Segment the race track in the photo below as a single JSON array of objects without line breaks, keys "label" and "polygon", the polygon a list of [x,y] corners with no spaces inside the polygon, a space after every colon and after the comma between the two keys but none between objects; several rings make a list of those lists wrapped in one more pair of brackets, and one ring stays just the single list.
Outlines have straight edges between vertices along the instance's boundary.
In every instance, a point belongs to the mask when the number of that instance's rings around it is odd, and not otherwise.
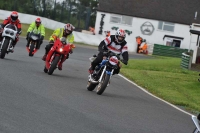
[{"label": "race track", "polygon": [[[94,47],[90,48],[78,45],[74,52],[70,57],[63,65],[63,71],[56,70],[52,76],[43,73],[44,63],[41,59],[44,53],[44,47],[48,42],[44,42],[41,48],[34,57],[29,57],[25,47],[26,40],[21,37],[13,53],[6,55],[5,59],[0,59],[0,133],[147,133],[188,133],[193,131],[194,127],[190,116],[179,111],[164,103],[145,93],[135,86],[117,75],[113,76],[110,85],[101,96],[97,95],[95,91],[91,92],[87,91],[86,86],[87,82],[89,62],[88,58],[97,51]],[[145,58],[145,56],[139,55],[131,55],[131,58]]]}]

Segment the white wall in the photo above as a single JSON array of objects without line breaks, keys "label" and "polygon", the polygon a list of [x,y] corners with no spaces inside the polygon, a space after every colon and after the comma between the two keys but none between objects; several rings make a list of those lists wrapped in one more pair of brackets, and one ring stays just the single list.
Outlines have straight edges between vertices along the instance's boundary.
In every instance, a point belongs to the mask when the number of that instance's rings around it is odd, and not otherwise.
[{"label": "white wall", "polygon": [[[133,51],[136,52],[136,50],[137,46],[135,37],[137,36],[141,36],[142,38],[147,40],[147,42],[149,45],[158,44],[163,44],[164,46],[164,41],[163,39],[164,35],[168,35],[180,37],[184,38],[184,39],[181,44],[180,48],[182,48],[189,49],[190,39],[189,25],[177,24],[175,24],[175,27],[174,32],[170,32],[159,30],[158,29],[158,21],[156,20],[147,19],[141,18],[133,17],[132,26],[129,26],[121,24],[114,23],[110,23],[110,19],[111,13],[97,12],[97,17],[95,27],[95,31],[98,35],[100,25],[101,15],[102,14],[106,14],[104,18],[104,20],[103,31],[108,30],[110,30],[112,35],[113,34],[117,31],[111,29],[113,26],[129,30],[130,31],[132,31],[132,34],[129,35],[128,34],[126,39],[128,43],[129,51]],[[151,23],[154,27],[155,29],[152,35],[143,35],[140,29],[141,25],[147,21]],[[103,34],[104,36],[104,33]]]}]

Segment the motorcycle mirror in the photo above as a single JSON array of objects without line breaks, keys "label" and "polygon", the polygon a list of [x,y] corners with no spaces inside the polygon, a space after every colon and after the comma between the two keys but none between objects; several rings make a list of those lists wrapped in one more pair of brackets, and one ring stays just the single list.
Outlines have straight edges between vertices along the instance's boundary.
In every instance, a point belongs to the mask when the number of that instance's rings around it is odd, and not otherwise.
[{"label": "motorcycle mirror", "polygon": [[53,35],[51,36],[56,40],[57,40],[57,36]]},{"label": "motorcycle mirror", "polygon": [[76,46],[73,44],[71,44],[71,48],[75,48]]}]

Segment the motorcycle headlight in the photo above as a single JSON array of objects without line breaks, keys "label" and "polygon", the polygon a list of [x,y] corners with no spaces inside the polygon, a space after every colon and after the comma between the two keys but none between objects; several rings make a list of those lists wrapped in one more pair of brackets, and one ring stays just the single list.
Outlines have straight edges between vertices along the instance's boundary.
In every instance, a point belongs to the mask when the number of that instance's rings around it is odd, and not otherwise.
[{"label": "motorcycle headlight", "polygon": [[113,64],[113,66],[118,64],[118,58],[116,56],[112,56],[111,58],[110,56],[109,62],[112,66]]},{"label": "motorcycle headlight", "polygon": [[59,51],[62,52],[63,52],[63,48],[60,48]]},{"label": "motorcycle headlight", "polygon": [[5,33],[8,34],[11,32],[8,30],[6,30]]},{"label": "motorcycle headlight", "polygon": [[14,34],[13,30],[12,32],[11,30],[10,35],[13,36]]}]

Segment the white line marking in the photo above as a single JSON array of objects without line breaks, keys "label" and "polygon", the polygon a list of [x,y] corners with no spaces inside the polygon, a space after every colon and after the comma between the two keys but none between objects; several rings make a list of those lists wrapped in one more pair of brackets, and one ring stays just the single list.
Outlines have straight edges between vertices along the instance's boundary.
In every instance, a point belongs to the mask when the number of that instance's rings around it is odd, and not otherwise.
[{"label": "white line marking", "polygon": [[182,112],[188,115],[192,116],[193,115],[185,111],[170,103],[152,94],[140,86],[137,85],[137,84],[123,76],[124,75],[118,74],[119,76],[131,83],[146,93],[159,100],[169,105]]}]

